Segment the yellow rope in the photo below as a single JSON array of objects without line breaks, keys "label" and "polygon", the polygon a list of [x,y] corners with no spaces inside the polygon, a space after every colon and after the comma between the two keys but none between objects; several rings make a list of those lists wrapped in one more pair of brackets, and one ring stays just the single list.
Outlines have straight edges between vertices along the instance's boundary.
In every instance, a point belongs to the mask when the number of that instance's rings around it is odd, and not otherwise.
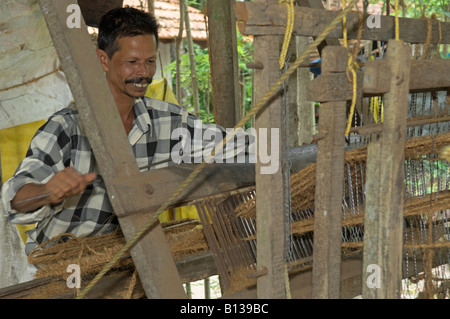
[{"label": "yellow rope", "polygon": [[[343,18],[343,37],[344,47],[348,48],[347,30],[347,21],[345,15]],[[346,6],[346,0],[343,0],[342,3],[343,8],[347,7]]]},{"label": "yellow rope", "polygon": [[287,8],[287,20],[288,18],[286,30],[283,43],[282,49],[279,60],[280,70],[284,67],[285,61],[289,46],[293,31],[294,23],[295,12],[294,5],[294,0],[279,0],[279,4],[286,4]]},{"label": "yellow rope", "polygon": [[352,103],[350,109],[345,135],[346,136],[349,134],[351,127],[352,118],[353,116],[356,104],[357,92],[357,77],[356,72],[353,67],[353,56],[350,55],[349,58],[348,68],[352,75],[353,88]]},{"label": "yellow rope", "polygon": [[[231,133],[227,135],[223,143],[217,146],[219,152],[227,142],[233,138],[239,128],[243,127],[248,120],[265,106],[269,100],[277,94],[282,85],[295,71],[312,52],[327,36],[333,29],[350,10],[350,6],[342,11],[322,32],[298,58],[284,74],[272,85],[267,93],[249,111],[236,125]],[[76,298],[82,300],[92,288],[112,267],[157,221],[160,214],[170,206],[191,181],[195,179],[207,164],[205,163],[214,156],[214,150],[208,159],[201,163],[188,177],[173,194],[150,218],[148,222],[141,227],[130,240],[129,240],[91,281]],[[355,4],[358,0],[350,0],[351,4]]]},{"label": "yellow rope", "polygon": [[[357,77],[356,72],[354,69],[354,63],[357,61],[354,61],[354,56],[348,52],[349,58],[348,57],[348,62],[347,71],[351,72],[352,74],[353,92],[352,97],[352,101],[351,105],[345,133],[345,137],[346,136],[350,133],[352,119],[354,112],[356,104],[357,90]],[[347,28],[346,18],[344,15],[343,20],[343,35],[344,45],[348,50]],[[342,4],[344,9],[346,5],[346,0],[343,0]],[[347,6],[351,8],[351,5]],[[356,49],[355,52],[357,52]]]}]

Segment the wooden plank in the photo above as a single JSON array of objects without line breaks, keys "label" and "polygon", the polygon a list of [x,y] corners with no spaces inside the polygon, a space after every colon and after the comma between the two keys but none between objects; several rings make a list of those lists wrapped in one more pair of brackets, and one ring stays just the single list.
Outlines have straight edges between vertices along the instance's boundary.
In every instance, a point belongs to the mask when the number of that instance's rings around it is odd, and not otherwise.
[{"label": "wooden plank", "polygon": [[[356,254],[342,258],[340,269],[341,274],[340,281],[340,299],[347,299],[357,297],[363,295],[363,287],[366,286],[366,281],[363,280],[363,273],[367,271],[363,266],[363,251]],[[291,293],[293,299],[308,299],[313,298],[312,289],[312,269],[297,272],[293,271],[289,276],[289,282]],[[424,271],[424,257],[422,252],[419,248],[414,254],[403,255],[403,261],[416,266],[410,267],[403,274],[403,279],[409,278],[416,276]],[[255,287],[249,287],[245,289],[224,295],[223,299],[255,299],[257,295]],[[442,265],[442,258],[436,254],[433,259],[432,265],[435,267]]]},{"label": "wooden plank", "polygon": [[[362,281],[363,265],[363,257],[362,252],[351,256],[342,258],[341,267],[340,298],[346,299],[355,297],[362,294],[362,287],[366,283]],[[204,252],[187,256],[176,261],[177,267],[184,283],[195,281],[217,274],[211,251]],[[42,278],[0,289],[0,299],[25,299],[36,290],[56,281],[65,282],[65,280],[58,278]],[[298,272],[293,271],[289,276],[291,295],[292,299],[301,299],[312,298],[312,269]],[[403,258],[404,262],[408,262],[416,267],[409,267],[405,273],[403,279],[419,274],[424,271],[423,253],[418,249],[413,256],[410,252],[405,260],[406,249]],[[252,286],[233,293],[224,293],[223,299],[257,299],[257,294],[256,287]],[[89,299],[94,295],[98,298],[104,298],[108,296],[108,291],[104,291],[104,286],[98,287],[94,287],[92,293],[87,295]],[[115,277],[103,279],[108,283],[114,281],[119,287],[123,287],[123,283],[119,278],[130,277],[122,273]],[[434,255],[432,266],[435,267],[441,265],[442,261],[439,255]],[[64,295],[56,295],[55,298],[68,298]]]},{"label": "wooden plank", "polygon": [[241,117],[240,112],[241,107],[240,102],[239,70],[238,63],[237,42],[236,29],[236,19],[233,8],[234,0],[211,0],[207,2],[208,21],[214,21],[208,25],[209,37],[209,42],[212,91],[212,98],[214,110],[214,118],[216,123],[226,128],[233,128],[239,121]]},{"label": "wooden plank", "polygon": [[[218,274],[211,251],[208,250],[176,259],[176,265],[183,283],[187,283],[207,278]],[[45,289],[44,287],[53,283],[59,283],[65,286],[65,279],[54,277],[44,278],[34,279],[30,281],[0,289],[0,299],[19,299],[26,298],[39,289]],[[114,276],[104,278],[86,296],[87,299],[100,298],[109,298],[107,297],[117,298],[117,296],[112,296],[112,292],[121,288],[123,289],[129,286],[130,277],[129,270],[121,271],[117,270]],[[57,292],[53,298],[73,298],[75,293],[61,294]]]},{"label": "wooden plank", "polygon": [[[166,200],[166,195],[174,192],[178,187],[192,172],[200,164],[183,164],[142,173],[128,177],[122,177],[118,179],[112,179],[111,182],[123,198],[131,198],[134,200],[128,202],[127,210],[119,212],[120,216],[129,216],[135,214],[148,214],[147,210],[153,211],[159,208]],[[169,208],[177,207],[205,197],[224,193],[237,190],[255,185],[255,164],[251,163],[229,163],[213,163],[205,166],[203,170],[191,184],[183,191]],[[306,146],[291,148],[288,155],[291,163],[291,172],[296,172],[305,167],[309,164],[315,162],[316,152],[316,144]]]},{"label": "wooden plank", "polygon": [[[297,145],[310,144],[313,140],[313,136],[316,128],[315,111],[314,103],[306,98],[308,94],[307,86],[311,79],[311,74],[308,68],[300,68],[289,78],[289,91],[290,97],[297,99],[296,103],[290,103],[290,108],[294,109],[294,108],[298,109],[298,113],[290,114],[290,121],[289,128],[294,127],[295,131],[291,133],[290,146]],[[306,50],[309,45],[309,37],[294,36],[295,48],[296,48],[294,57],[298,57],[302,52]],[[324,9],[323,2],[320,0],[303,0],[298,2],[300,6],[320,9]],[[322,56],[322,51],[325,46],[330,45],[340,46],[339,40],[336,38],[325,38],[325,40],[320,43],[317,48],[320,56]],[[296,145],[292,142],[297,140],[299,141]],[[298,131],[298,137],[295,135]]]},{"label": "wooden plank", "polygon": [[[289,88],[288,92],[289,96],[289,146],[293,147],[301,145],[308,145],[312,142],[316,127],[315,118],[315,110],[314,103],[309,101],[306,97],[308,93],[307,89],[307,85],[311,80],[311,74],[309,68],[299,68],[289,77]],[[292,46],[291,53],[291,61],[296,59],[309,45],[309,37],[297,37],[292,38],[291,42]]]},{"label": "wooden plank", "polygon": [[[313,80],[308,84],[307,99],[310,101],[321,102],[329,102],[347,100],[351,100],[353,95],[353,84],[349,80],[345,73],[329,73],[325,74],[322,74]],[[363,76],[363,72],[357,71],[357,92],[358,96],[362,96]]]},{"label": "wooden plank", "polygon": [[[343,188],[345,143],[346,109],[347,101],[321,103],[319,114],[319,134],[324,133],[325,137],[318,141],[317,152],[317,161],[315,197],[315,210],[313,260],[313,298],[325,299],[332,298],[339,298],[341,247],[342,204]],[[348,50],[344,47],[329,46],[324,49],[322,70],[325,74],[343,69],[346,64]]]},{"label": "wooden plank", "polygon": [[[111,180],[114,187],[119,190],[122,198],[133,198],[133,201],[129,201],[126,210],[115,213],[122,217],[140,213],[148,214],[148,211],[156,211],[166,200],[168,195],[172,194],[200,164],[183,164],[179,165],[140,173],[129,177]],[[213,195],[215,195],[255,185],[255,163],[238,164],[215,163],[206,165],[202,171],[181,193],[170,207],[176,207],[191,201]]]},{"label": "wooden plank", "polygon": [[[238,26],[241,33],[247,35],[284,35],[286,27],[286,9],[284,5],[258,3],[240,2],[236,4],[236,13],[239,24]],[[314,37],[319,35],[339,13],[338,11],[331,11],[320,9],[301,7],[295,7],[295,16],[294,35],[303,36],[310,36]],[[406,42],[413,43],[425,43],[427,38],[427,21],[423,19],[403,18],[399,18],[400,39]],[[366,23],[363,24],[362,40],[386,41],[394,37],[394,22],[395,18],[392,16],[381,16],[381,28],[369,28]],[[359,21],[359,15],[355,12],[350,12],[347,16],[348,39],[356,39]],[[441,44],[446,44],[450,43],[450,22],[440,22],[442,35]],[[439,27],[437,21],[432,21],[431,43],[437,44],[439,41]],[[338,24],[328,36],[330,38],[342,38],[342,26]],[[363,18],[366,22],[369,14],[365,14]]]},{"label": "wooden plank", "polygon": [[366,213],[365,218],[364,251],[364,269],[368,269],[371,264],[370,272],[363,272],[363,282],[367,282],[368,278],[376,268],[378,284],[373,286],[363,285],[363,298],[400,298],[402,271],[402,251],[404,175],[404,147],[406,139],[406,125],[411,57],[411,48],[399,41],[391,40],[386,58],[390,66],[390,90],[385,96],[385,115],[382,134],[379,142],[371,147],[367,167]]},{"label": "wooden plank", "polygon": [[[447,90],[450,86],[450,60],[446,59],[438,59],[434,60],[413,60],[410,69],[410,73],[416,75],[409,78],[409,88],[410,92],[418,92],[430,90]],[[307,97],[309,101],[324,102],[337,101],[351,98],[353,94],[353,87],[346,74],[338,73],[330,73],[321,75],[309,83]],[[389,64],[384,58],[383,60],[367,61],[364,71],[358,71],[357,74],[358,95],[366,97],[376,95],[382,95],[388,92],[390,87],[389,74]]]},{"label": "wooden plank", "polygon": [[[353,298],[361,295],[361,291],[362,283],[361,279],[362,263],[362,257],[360,253],[350,257],[343,258],[340,268],[341,275],[340,280],[340,298],[345,299]],[[313,287],[312,283],[313,274],[311,268],[303,271],[297,272],[293,271],[289,276],[289,282],[292,299],[309,299],[313,298]],[[255,299],[257,294],[255,287],[249,287],[233,293],[227,293],[222,297],[225,299]]]},{"label": "wooden plank", "polygon": [[[421,90],[444,90],[450,88],[450,59],[431,59],[429,60],[412,60],[409,73],[414,75],[409,78],[409,88],[410,92]],[[368,61],[365,65],[363,87],[363,91],[368,94],[378,94],[380,95],[389,92],[390,86],[390,64],[386,59],[380,60]]]},{"label": "wooden plank", "polygon": [[[75,2],[68,0],[40,0],[39,3],[74,98],[81,115],[82,124],[91,144],[95,156],[100,168],[100,173],[105,181],[114,210],[119,215],[127,212],[127,206],[134,198],[124,198],[120,193],[122,189],[114,185],[111,181],[137,175],[139,172],[120,117],[97,57],[94,46],[89,36],[83,18],[80,29],[67,27],[66,20],[68,16],[67,7]],[[168,245],[159,223],[132,248],[131,252],[136,264],[144,288],[148,298],[186,298],[185,293]],[[127,240],[129,240],[143,224],[142,216],[131,216],[118,219]]]},{"label": "wooden plank", "polygon": [[[335,38],[333,38],[327,37],[329,38],[325,38],[318,46],[317,49],[319,53],[320,56],[322,56],[322,51],[325,46],[329,45],[340,46],[340,44],[339,39]],[[325,9],[322,0],[302,0],[301,2],[300,0],[300,5],[306,7],[317,9]],[[316,36],[312,38],[315,40]]]},{"label": "wooden plank", "polygon": [[[277,96],[271,100],[269,105],[256,116],[256,128],[259,133],[258,140],[258,151],[262,146],[267,147],[268,153],[273,156],[278,153],[278,156],[272,157],[280,164],[277,171],[267,174],[261,174],[261,170],[268,164],[262,164],[260,160],[256,164],[256,191],[258,198],[256,203],[257,239],[257,270],[262,271],[267,268],[267,274],[257,279],[257,286],[258,298],[287,298],[285,278],[285,236],[286,232],[284,219],[286,207],[286,201],[289,191],[286,187],[285,178],[286,167],[281,167],[282,159],[286,159],[285,149],[282,145],[283,141],[282,135],[285,131],[284,117],[282,115],[283,108],[281,98]],[[254,54],[255,62],[263,64],[263,69],[255,69],[255,101],[261,99],[271,86],[280,76],[279,61],[281,40],[280,36],[259,36],[254,38]],[[267,141],[261,140],[261,129],[267,129]],[[279,135],[274,141],[271,137],[272,131],[278,129]],[[267,3],[274,3],[278,0],[271,0]]]},{"label": "wooden plank", "polygon": [[86,24],[93,27],[98,27],[101,17],[108,11],[118,7],[122,7],[123,3],[123,0],[78,0],[79,5]]}]

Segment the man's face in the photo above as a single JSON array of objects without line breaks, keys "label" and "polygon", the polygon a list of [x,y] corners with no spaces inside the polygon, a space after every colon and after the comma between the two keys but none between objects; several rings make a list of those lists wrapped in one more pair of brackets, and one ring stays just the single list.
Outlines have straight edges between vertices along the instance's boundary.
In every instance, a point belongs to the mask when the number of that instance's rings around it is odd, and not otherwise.
[{"label": "man's face", "polygon": [[131,37],[124,37],[117,40],[118,48],[110,60],[105,51],[97,50],[103,70],[106,72],[106,77],[112,92],[115,97],[124,97],[124,95],[134,98],[144,96],[148,86],[151,82],[156,70],[156,42],[154,35],[140,35]]}]

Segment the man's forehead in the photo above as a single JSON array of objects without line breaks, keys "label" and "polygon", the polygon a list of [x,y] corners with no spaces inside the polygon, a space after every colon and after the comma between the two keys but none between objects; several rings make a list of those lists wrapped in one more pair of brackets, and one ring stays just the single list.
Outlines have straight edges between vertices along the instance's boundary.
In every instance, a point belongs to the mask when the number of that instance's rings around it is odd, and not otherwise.
[{"label": "man's forehead", "polygon": [[156,51],[156,39],[154,35],[147,34],[149,35],[142,35],[127,37],[122,37],[117,40],[118,49],[116,53],[127,54],[128,52],[137,51],[143,49],[147,51]]},{"label": "man's forehead", "polygon": [[156,38],[154,34],[143,34],[145,35],[125,36],[119,37],[117,40],[119,43],[122,42],[137,44],[137,43],[141,43],[143,44],[148,43],[156,45]]}]

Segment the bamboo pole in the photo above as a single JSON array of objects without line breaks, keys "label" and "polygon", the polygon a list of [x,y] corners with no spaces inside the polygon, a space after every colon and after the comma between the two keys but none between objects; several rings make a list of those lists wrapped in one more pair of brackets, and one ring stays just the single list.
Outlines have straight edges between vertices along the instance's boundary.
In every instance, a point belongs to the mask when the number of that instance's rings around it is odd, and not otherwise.
[{"label": "bamboo pole", "polygon": [[180,6],[180,18],[179,31],[178,35],[176,39],[176,93],[178,102],[181,107],[183,104],[182,98],[181,77],[181,53],[180,53],[184,27],[184,9],[183,0],[181,0],[179,4]]},{"label": "bamboo pole", "polygon": [[189,17],[188,6],[186,0],[181,0],[182,4],[184,7],[184,13],[185,13],[184,17],[186,30],[188,47],[190,64],[191,74],[191,79],[193,99],[194,113],[200,119],[200,110],[199,99],[198,86],[196,70],[195,65],[195,56],[191,31],[190,21]]}]

